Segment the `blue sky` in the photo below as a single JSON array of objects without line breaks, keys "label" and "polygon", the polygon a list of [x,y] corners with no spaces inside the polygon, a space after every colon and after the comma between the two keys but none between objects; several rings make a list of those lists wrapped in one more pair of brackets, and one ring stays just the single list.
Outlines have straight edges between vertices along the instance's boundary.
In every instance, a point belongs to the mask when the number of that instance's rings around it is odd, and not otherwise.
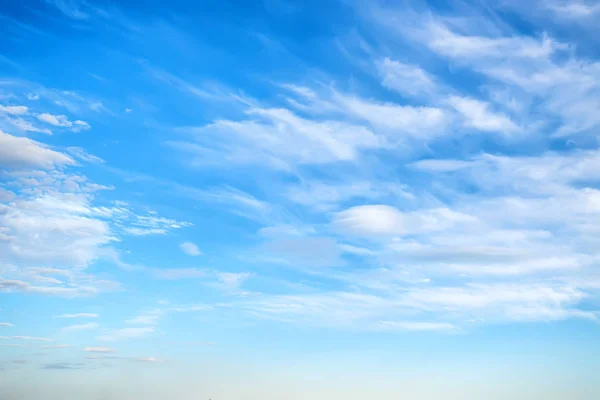
[{"label": "blue sky", "polygon": [[0,11],[0,387],[6,399],[164,399],[253,399],[464,398],[533,399],[598,399],[600,255],[600,72],[599,33],[600,3],[591,1],[491,1],[474,4],[450,1],[145,1],[37,0],[3,2]]}]

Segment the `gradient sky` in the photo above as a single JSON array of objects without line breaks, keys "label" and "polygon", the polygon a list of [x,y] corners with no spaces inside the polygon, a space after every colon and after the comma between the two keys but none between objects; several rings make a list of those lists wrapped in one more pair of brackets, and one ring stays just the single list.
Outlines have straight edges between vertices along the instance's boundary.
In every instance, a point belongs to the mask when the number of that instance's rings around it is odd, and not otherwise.
[{"label": "gradient sky", "polygon": [[458,2],[325,0],[183,1],[3,0],[0,9],[0,398],[9,400],[244,399],[600,399],[600,94],[600,2],[575,0]]}]

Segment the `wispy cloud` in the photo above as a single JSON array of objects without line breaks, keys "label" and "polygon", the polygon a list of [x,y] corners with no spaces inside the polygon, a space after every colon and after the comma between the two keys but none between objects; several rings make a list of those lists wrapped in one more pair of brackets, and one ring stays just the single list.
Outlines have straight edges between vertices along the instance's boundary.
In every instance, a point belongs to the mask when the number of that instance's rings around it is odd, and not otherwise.
[{"label": "wispy cloud", "polygon": [[100,326],[99,325],[98,323],[88,323],[84,324],[80,324],[68,326],[63,328],[63,331],[70,331],[70,332],[74,331],[91,330],[96,329]]},{"label": "wispy cloud", "polygon": [[81,120],[70,121],[67,116],[63,115],[55,115],[47,113],[42,113],[37,116],[38,120],[54,126],[59,127],[68,128],[75,132],[78,132],[82,130],[86,130],[90,129],[90,125],[86,122]]},{"label": "wispy cloud", "polygon": [[124,321],[128,324],[141,325],[153,325],[157,324],[161,317],[160,315],[141,315],[134,318]]},{"label": "wispy cloud", "polygon": [[84,367],[84,363],[51,363],[47,364],[43,364],[42,369],[55,370],[72,370],[81,369]]},{"label": "wispy cloud", "polygon": [[51,342],[54,340],[52,339],[39,337],[25,336],[18,335],[16,336],[0,336],[0,340],[13,340],[32,341]]},{"label": "wispy cloud", "polygon": [[72,347],[72,345],[66,344],[59,344],[57,345],[45,345],[41,346],[41,348],[48,349],[60,349]]},{"label": "wispy cloud", "polygon": [[98,318],[99,316],[98,314],[92,313],[77,313],[75,314],[64,314],[56,316],[55,318],[65,318],[69,319],[76,318]]},{"label": "wispy cloud", "polygon": [[113,348],[101,347],[88,347],[84,348],[85,353],[86,352],[99,353],[115,353],[116,351],[117,350]]},{"label": "wispy cloud", "polygon": [[141,327],[139,328],[129,328],[115,329],[97,337],[98,340],[103,341],[117,341],[129,339],[136,338],[144,337],[154,332],[154,328],[150,327]]}]

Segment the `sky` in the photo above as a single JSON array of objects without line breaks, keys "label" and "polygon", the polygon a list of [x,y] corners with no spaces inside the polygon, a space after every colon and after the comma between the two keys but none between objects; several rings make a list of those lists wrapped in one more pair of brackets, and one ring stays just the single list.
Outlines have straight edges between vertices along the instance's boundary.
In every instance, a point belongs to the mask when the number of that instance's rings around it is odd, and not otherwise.
[{"label": "sky", "polygon": [[7,400],[244,399],[548,399],[599,399],[600,395],[600,152],[600,2],[579,0],[427,1],[342,0],[172,1],[10,0],[0,3],[0,397]]}]

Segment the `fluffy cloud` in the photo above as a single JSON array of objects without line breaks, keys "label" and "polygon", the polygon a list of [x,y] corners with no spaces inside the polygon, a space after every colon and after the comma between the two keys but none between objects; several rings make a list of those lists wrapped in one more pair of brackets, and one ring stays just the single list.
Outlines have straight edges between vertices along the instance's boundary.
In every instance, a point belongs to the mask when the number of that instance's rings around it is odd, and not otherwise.
[{"label": "fluffy cloud", "polygon": [[40,143],[27,138],[13,136],[1,131],[0,132],[0,166],[11,169],[22,168],[34,168],[51,169],[62,166],[75,164],[74,160],[67,155],[50,149],[44,145]]},{"label": "fluffy cloud", "polygon": [[[3,275],[0,279],[0,292],[25,292],[68,297],[89,296],[103,291],[120,289],[118,283],[96,278],[81,271],[101,258],[111,259],[114,251],[109,247],[121,235],[158,232],[162,233],[192,225],[186,222],[161,217],[155,211],[140,215],[125,207],[111,206],[99,206],[95,204],[97,191],[111,188],[90,182],[82,175],[64,168],[68,166],[75,166],[75,160],[64,153],[56,151],[30,139],[14,136],[0,131],[0,166],[7,169],[0,173],[10,190],[3,189],[0,195],[0,249]],[[91,160],[92,156],[78,149],[73,154]]]}]

